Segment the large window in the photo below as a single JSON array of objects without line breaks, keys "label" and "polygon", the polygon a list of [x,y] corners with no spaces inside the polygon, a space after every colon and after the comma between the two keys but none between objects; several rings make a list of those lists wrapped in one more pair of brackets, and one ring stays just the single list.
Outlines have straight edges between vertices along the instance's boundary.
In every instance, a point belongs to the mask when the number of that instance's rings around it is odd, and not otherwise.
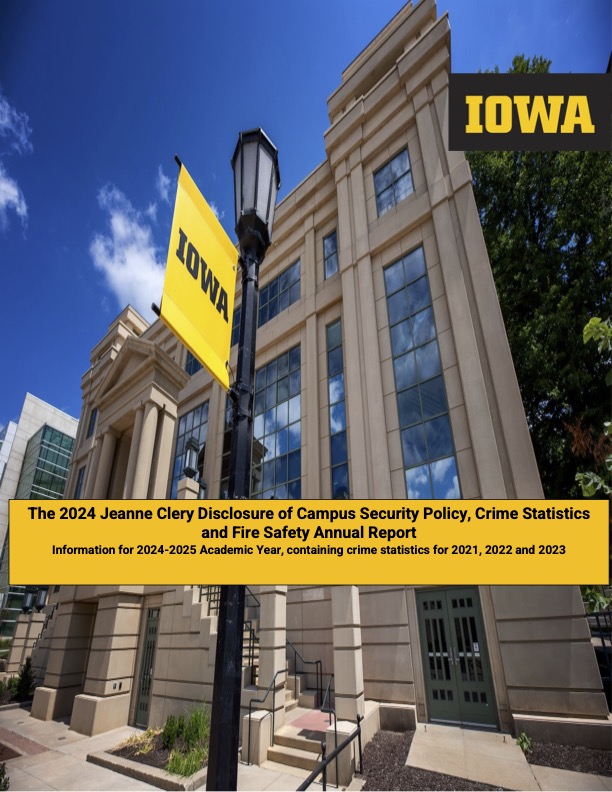
[{"label": "large window", "polygon": [[60,431],[44,424],[28,441],[15,497],[19,499],[59,499],[63,497],[74,443],[74,439]]},{"label": "large window", "polygon": [[186,373],[191,376],[193,375],[202,369],[202,365],[194,356],[191,351],[187,349],[185,368]]},{"label": "large window", "polygon": [[[301,498],[301,355],[299,344],[255,372],[255,389],[251,489],[251,498]],[[226,402],[224,440],[223,444],[220,497],[228,497],[232,421],[232,407],[229,397]]]},{"label": "large window", "polygon": [[334,230],[330,235],[326,236],[323,240],[324,264],[324,273],[325,279],[338,272],[337,238],[337,234]]},{"label": "large window", "polygon": [[332,498],[349,497],[348,455],[343,358],[341,319],[328,326],[326,331],[327,341],[327,358],[330,434],[330,453]]},{"label": "large window", "polygon": [[258,325],[260,327],[273,318],[292,304],[300,299],[300,260],[299,259],[260,290],[259,304]]},{"label": "large window", "polygon": [[408,498],[460,498],[460,493],[452,434],[427,274],[423,250],[419,248],[388,267],[384,271],[391,342],[407,494]]},{"label": "large window", "polygon": [[97,408],[92,408],[90,413],[88,426],[86,435],[86,439],[90,438],[93,435],[95,428],[98,412]]},{"label": "large window", "polygon": [[179,480],[183,477],[185,443],[193,436],[200,448],[198,459],[198,468],[202,467],[204,458],[209,410],[209,402],[207,401],[179,418],[177,438],[172,478],[171,493],[170,498],[176,498]]},{"label": "large window", "polygon": [[374,182],[376,198],[377,213],[380,217],[413,192],[413,185],[407,148],[396,156],[374,174]]},{"label": "large window", "polygon": [[87,467],[83,466],[78,470],[74,494],[74,499],[80,499],[82,494],[86,468]]},{"label": "large window", "polygon": [[300,347],[296,346],[257,371],[255,386],[253,469],[253,498],[301,498],[301,356]]}]

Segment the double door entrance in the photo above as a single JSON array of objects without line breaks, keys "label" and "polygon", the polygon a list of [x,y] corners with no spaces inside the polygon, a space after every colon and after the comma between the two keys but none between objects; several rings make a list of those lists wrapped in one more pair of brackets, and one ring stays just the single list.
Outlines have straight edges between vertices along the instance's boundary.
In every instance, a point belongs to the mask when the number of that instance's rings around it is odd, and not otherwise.
[{"label": "double door entrance", "polygon": [[425,591],[417,589],[416,594],[429,719],[433,721],[453,722],[465,725],[477,725],[496,728],[497,718],[489,660],[485,640],[479,597],[477,588],[466,587]]}]

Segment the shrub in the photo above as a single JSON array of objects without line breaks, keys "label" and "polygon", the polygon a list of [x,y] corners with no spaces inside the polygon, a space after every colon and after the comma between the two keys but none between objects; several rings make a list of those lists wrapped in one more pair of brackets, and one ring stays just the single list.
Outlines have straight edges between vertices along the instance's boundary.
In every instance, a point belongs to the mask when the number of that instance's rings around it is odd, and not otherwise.
[{"label": "shrub", "polygon": [[202,746],[191,749],[188,753],[183,753],[176,749],[172,751],[166,766],[168,772],[177,774],[183,776],[189,776],[201,769],[205,764],[207,757],[207,748]]},{"label": "shrub", "polygon": [[15,698],[18,700],[23,700],[29,698],[35,681],[32,666],[31,657],[28,656],[19,671],[15,693]]},{"label": "shrub", "polygon": [[197,747],[199,743],[208,743],[210,732],[210,716],[208,711],[204,706],[194,709],[190,712],[184,730],[183,737],[187,750]]},{"label": "shrub", "polygon": [[16,697],[19,681],[17,677],[10,677],[6,683],[6,687],[12,699]]},{"label": "shrub", "polygon": [[526,754],[531,751],[532,745],[532,740],[525,732],[521,732],[519,736],[516,741],[517,745],[520,747],[524,754]]},{"label": "shrub", "polygon": [[9,783],[10,779],[6,774],[6,764],[1,762],[0,767],[0,790],[9,790]]},{"label": "shrub", "polygon": [[169,750],[172,750],[177,740],[179,726],[177,717],[171,714],[167,719],[162,732],[162,741],[163,747]]}]

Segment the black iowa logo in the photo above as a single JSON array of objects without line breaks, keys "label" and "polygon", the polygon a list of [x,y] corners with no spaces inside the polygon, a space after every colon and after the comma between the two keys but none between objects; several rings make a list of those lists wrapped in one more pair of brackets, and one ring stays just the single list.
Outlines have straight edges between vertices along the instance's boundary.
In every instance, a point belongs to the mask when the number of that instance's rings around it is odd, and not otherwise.
[{"label": "black iowa logo", "polygon": [[204,294],[208,294],[210,300],[220,315],[222,315],[226,323],[228,323],[228,299],[226,291],[220,285],[218,279],[194,245],[189,241],[184,231],[179,227],[179,243],[176,252],[177,257],[195,281],[200,281],[200,286]]}]

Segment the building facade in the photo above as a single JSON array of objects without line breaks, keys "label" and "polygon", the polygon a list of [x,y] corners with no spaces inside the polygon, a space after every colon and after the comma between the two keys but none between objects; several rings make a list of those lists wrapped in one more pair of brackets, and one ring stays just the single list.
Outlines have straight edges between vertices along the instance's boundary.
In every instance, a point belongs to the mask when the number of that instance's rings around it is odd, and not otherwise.
[{"label": "building facade", "polygon": [[[16,622],[23,609],[42,608],[47,597],[47,585],[40,585],[45,581],[37,581],[32,586],[10,586],[8,574],[8,504],[10,499],[57,499],[63,496],[76,434],[77,420],[28,393],[18,422],[9,422],[3,433],[2,443],[0,447],[0,543],[2,547],[0,558],[0,638],[12,638],[15,633]],[[15,661],[11,663],[10,656],[7,671],[18,670],[19,659],[23,660],[23,647],[12,647],[17,649]],[[36,630],[27,629],[29,648],[36,638]]]},{"label": "building facade", "polygon": [[[261,268],[254,413],[253,498],[543,498],[542,490],[471,187],[471,173],[462,153],[449,151],[447,125],[451,34],[447,15],[437,16],[434,0],[422,0],[414,8],[409,2],[343,72],[341,83],[328,100],[330,126],[325,135],[326,159],[278,204],[272,245]],[[320,659],[326,678],[334,672],[337,711],[349,721],[375,706],[382,725],[438,720],[596,744],[609,739],[608,712],[578,588],[558,586],[414,587],[408,579],[400,585],[353,587],[279,585],[253,590],[253,621],[260,641],[259,686],[265,688],[286,661],[286,639],[309,661]],[[159,321],[149,326],[130,306],[119,315],[92,353],[91,366],[82,381],[83,408],[66,497],[105,498],[225,497],[227,493],[230,414],[225,393]],[[217,619],[205,573],[195,587],[63,586],[53,592],[49,626],[34,658],[42,680],[31,713],[43,719],[70,715],[72,728],[91,734],[126,723],[158,725],[193,701],[211,701]],[[199,448],[200,491],[182,478],[185,444],[194,437]],[[275,690],[273,706],[281,723],[285,697]],[[244,705],[258,691],[245,679]]]}]

